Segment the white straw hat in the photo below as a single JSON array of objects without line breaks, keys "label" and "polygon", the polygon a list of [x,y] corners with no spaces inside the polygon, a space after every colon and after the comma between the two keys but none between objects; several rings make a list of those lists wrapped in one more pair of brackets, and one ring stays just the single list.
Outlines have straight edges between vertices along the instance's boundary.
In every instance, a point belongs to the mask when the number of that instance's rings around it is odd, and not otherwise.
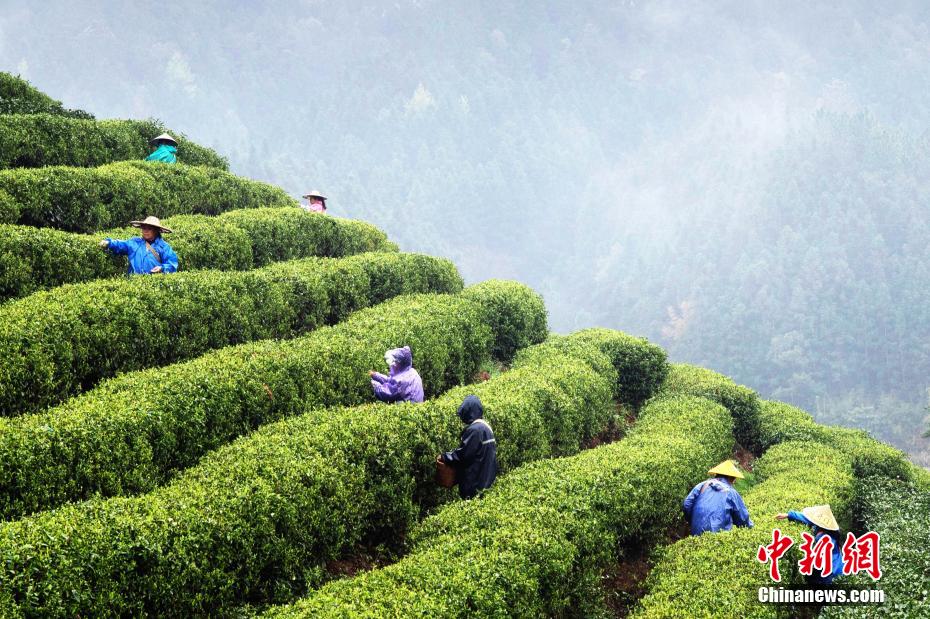
[{"label": "white straw hat", "polygon": [[149,226],[160,229],[163,232],[168,233],[172,233],[173,231],[160,223],[160,220],[154,216],[147,216],[144,220],[138,221],[131,221],[130,224],[134,227],[140,228],[143,226]]},{"label": "white straw hat", "polygon": [[314,197],[318,198],[325,201],[328,198],[322,194],[319,190],[314,190],[302,196],[304,198],[308,199]]}]

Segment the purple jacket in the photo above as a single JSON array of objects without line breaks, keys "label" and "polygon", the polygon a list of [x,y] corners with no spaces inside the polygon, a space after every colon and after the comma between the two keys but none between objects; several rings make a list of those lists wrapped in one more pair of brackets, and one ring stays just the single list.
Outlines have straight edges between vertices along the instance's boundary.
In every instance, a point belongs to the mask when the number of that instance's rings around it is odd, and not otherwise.
[{"label": "purple jacket", "polygon": [[375,396],[378,400],[391,403],[404,401],[420,403],[424,401],[424,394],[421,377],[412,366],[412,355],[409,346],[388,351],[395,359],[395,363],[390,368],[390,372],[388,376],[378,373],[373,374],[371,382]]}]

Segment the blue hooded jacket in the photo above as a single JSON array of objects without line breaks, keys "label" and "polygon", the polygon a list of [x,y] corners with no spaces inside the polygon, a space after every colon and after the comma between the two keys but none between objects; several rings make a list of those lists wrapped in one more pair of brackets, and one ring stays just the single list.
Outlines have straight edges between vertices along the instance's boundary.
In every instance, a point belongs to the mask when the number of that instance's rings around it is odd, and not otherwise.
[{"label": "blue hooded jacket", "polygon": [[412,366],[412,353],[408,345],[397,349],[389,350],[386,355],[393,359],[388,376],[378,373],[372,374],[371,382],[375,397],[381,401],[391,403],[405,401],[419,403],[424,401],[424,394],[422,380],[418,373]]},{"label": "blue hooded jacket", "polygon": [[[816,584],[831,584],[836,577],[842,575],[844,567],[842,551],[842,543],[833,537],[832,562],[832,572],[825,577],[816,568],[808,579]],[[829,533],[812,522],[800,512],[792,510],[788,512],[788,519],[812,527],[815,540],[814,544],[818,543],[822,537],[830,535]]]},{"label": "blue hooded jacket", "polygon": [[695,486],[683,502],[683,509],[686,519],[689,521],[692,535],[699,535],[705,532],[714,532],[730,530],[734,526],[754,527],[744,502],[738,491],[725,478],[714,478],[700,483]]},{"label": "blue hooded jacket", "polygon": [[483,406],[477,396],[468,395],[457,411],[462,422],[467,424],[461,435],[460,447],[442,455],[443,461],[455,467],[460,496],[464,499],[472,498],[481,490],[487,489],[494,483],[498,470],[496,455],[496,440],[491,426],[483,418]]},{"label": "blue hooded jacket", "polygon": [[152,269],[157,266],[162,266],[162,273],[172,273],[178,270],[178,257],[169,244],[159,236],[150,245],[159,255],[161,262],[157,261],[152,253],[147,250],[145,240],[139,236],[124,241],[107,238],[108,245],[107,250],[115,254],[129,256],[128,274],[150,274]]},{"label": "blue hooded jacket", "polygon": [[174,145],[161,143],[144,161],[154,161],[168,163],[176,163],[177,159],[176,157],[177,149]]}]

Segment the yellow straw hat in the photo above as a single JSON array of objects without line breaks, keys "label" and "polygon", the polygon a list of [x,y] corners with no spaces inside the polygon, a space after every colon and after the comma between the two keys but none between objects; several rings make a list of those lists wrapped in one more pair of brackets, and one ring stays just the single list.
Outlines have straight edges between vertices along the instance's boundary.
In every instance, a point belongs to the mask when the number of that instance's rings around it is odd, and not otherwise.
[{"label": "yellow straw hat", "polygon": [[710,474],[722,475],[741,479],[745,477],[731,460],[725,460],[707,472]]},{"label": "yellow straw hat", "polygon": [[812,523],[823,529],[833,531],[839,531],[839,526],[829,505],[825,504],[804,508],[801,513]]}]

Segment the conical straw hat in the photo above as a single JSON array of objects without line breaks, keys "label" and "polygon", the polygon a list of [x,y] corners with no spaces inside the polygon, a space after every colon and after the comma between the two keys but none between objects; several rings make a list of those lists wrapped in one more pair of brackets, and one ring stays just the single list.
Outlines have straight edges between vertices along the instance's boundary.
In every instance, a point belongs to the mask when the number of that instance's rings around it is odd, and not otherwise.
[{"label": "conical straw hat", "polygon": [[178,144],[173,137],[166,133],[164,133],[150,140],[150,144],[155,144],[162,141],[172,143],[176,148]]},{"label": "conical straw hat", "polygon": [[143,225],[158,228],[163,232],[169,233],[173,232],[171,229],[161,224],[159,219],[154,216],[147,216],[144,220],[140,221],[131,221],[130,224],[134,227],[142,227]]},{"label": "conical straw hat", "polygon": [[735,478],[744,478],[744,476],[731,460],[725,460],[707,472],[710,474],[722,475]]},{"label": "conical straw hat", "polygon": [[839,531],[839,526],[835,518],[829,505],[827,504],[808,507],[802,510],[802,514],[812,523],[823,529],[833,531]]},{"label": "conical straw hat", "polygon": [[308,193],[301,196],[306,199],[313,197],[319,198],[322,200],[327,200],[326,196],[325,196],[318,190],[314,190]]}]

